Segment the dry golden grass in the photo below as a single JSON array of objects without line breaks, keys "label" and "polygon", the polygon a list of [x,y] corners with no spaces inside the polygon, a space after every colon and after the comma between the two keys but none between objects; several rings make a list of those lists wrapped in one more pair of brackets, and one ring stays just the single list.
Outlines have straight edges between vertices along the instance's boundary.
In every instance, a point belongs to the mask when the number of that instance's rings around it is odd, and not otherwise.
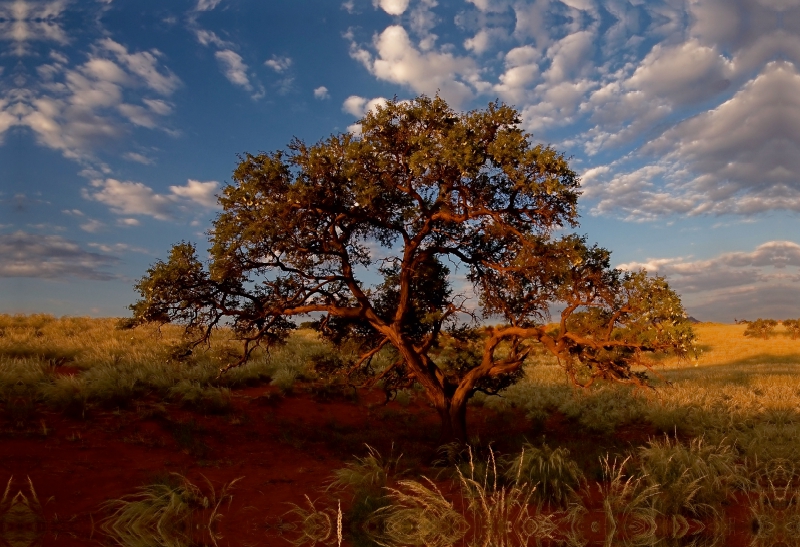
[{"label": "dry golden grass", "polygon": [[[283,388],[295,380],[315,376],[309,365],[311,356],[328,350],[314,332],[301,330],[293,335],[286,346],[273,349],[270,354],[258,349],[247,365],[230,371],[218,378],[219,368],[238,358],[242,346],[228,329],[220,329],[209,344],[188,351],[179,326],[166,325],[159,329],[152,326],[123,330],[117,328],[118,319],[58,318],[46,315],[18,316],[0,315],[0,404],[9,401],[41,401],[83,417],[87,407],[96,404],[115,407],[127,404],[138,398],[153,394],[181,402],[187,406],[213,413],[224,412],[230,405],[229,389],[239,386],[280,381]],[[13,422],[24,423],[23,407],[15,403]],[[77,368],[77,375],[58,375],[59,367]]]},{"label": "dry golden grass", "polygon": [[669,368],[682,368],[690,365],[709,366],[726,366],[776,364],[784,364],[791,365],[800,364],[800,339],[792,340],[787,330],[779,324],[775,335],[766,340],[744,336],[746,325],[738,324],[699,323],[694,328],[701,353],[697,361],[683,362],[676,359],[665,360],[663,364]]}]

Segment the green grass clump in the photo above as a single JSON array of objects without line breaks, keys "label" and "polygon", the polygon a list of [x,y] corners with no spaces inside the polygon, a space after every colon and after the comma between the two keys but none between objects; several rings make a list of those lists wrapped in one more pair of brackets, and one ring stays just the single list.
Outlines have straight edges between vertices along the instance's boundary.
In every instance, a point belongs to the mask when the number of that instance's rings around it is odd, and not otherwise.
[{"label": "green grass clump", "polygon": [[657,489],[659,493],[652,498],[654,507],[660,514],[669,516],[681,514],[696,516],[707,516],[718,511],[721,505],[736,490],[745,490],[748,486],[747,471],[744,465],[737,463],[737,454],[730,445],[706,443],[702,437],[694,438],[687,444],[666,437],[652,440],[638,451],[638,471],[643,479],[643,485]]},{"label": "green grass clump", "polygon": [[584,478],[583,473],[576,462],[570,458],[570,453],[568,449],[561,447],[553,449],[544,443],[540,448],[526,442],[518,455],[510,455],[500,459],[504,468],[503,476],[508,483],[518,485],[525,483],[536,487],[532,497],[541,502],[551,504],[556,507],[566,508],[570,502],[574,502],[577,496],[577,492]]},{"label": "green grass clump", "polygon": [[205,491],[181,475],[173,474],[164,481],[142,487],[137,493],[107,502],[104,507],[110,514],[101,524],[101,528],[108,536],[119,544],[128,547],[187,547],[196,543],[198,531],[216,543],[219,538],[212,526],[221,517],[219,510],[224,501],[230,497],[230,489],[240,478],[224,485],[218,495],[211,483],[206,479],[207,487]]}]

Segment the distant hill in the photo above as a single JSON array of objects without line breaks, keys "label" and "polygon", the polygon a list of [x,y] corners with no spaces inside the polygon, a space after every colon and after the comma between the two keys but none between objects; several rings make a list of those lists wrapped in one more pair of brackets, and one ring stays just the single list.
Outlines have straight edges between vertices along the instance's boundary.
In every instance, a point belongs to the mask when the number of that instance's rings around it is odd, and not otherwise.
[{"label": "distant hill", "polygon": [[687,320],[691,323],[695,324],[700,323],[702,323],[703,322],[699,320],[693,317],[694,316],[689,316]]}]

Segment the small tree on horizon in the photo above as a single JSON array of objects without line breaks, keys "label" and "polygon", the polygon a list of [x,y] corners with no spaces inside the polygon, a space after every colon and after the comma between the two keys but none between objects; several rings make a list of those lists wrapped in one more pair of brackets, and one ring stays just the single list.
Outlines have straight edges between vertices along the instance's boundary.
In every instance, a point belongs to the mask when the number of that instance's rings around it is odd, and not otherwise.
[{"label": "small tree on horizon", "polygon": [[744,336],[749,337],[757,337],[766,340],[775,333],[776,328],[778,324],[778,320],[757,318],[759,319],[749,322],[744,332]]},{"label": "small tree on horizon", "polygon": [[[555,232],[576,227],[579,179],[563,155],[549,147],[531,144],[515,110],[496,102],[481,110],[458,114],[438,97],[390,102],[361,119],[361,134],[341,133],[311,146],[294,139],[285,151],[245,155],[218,199],[223,209],[210,230],[211,250],[207,267],[197,258],[194,244],[175,244],[167,261],[155,263],[135,286],[142,298],[131,306],[134,322],[182,322],[195,344],[207,341],[216,325],[229,324],[243,341],[242,357],[220,371],[245,363],[255,347],[283,342],[294,327],[291,317],[319,313],[318,329],[332,342],[358,348],[357,359],[330,359],[320,367],[324,372],[369,375],[373,356],[390,350],[394,362],[370,378],[399,388],[419,383],[441,418],[443,439],[466,440],[466,403],[476,391],[494,393],[520,379],[526,359],[538,346],[556,356],[573,384],[587,386],[600,379],[645,386],[647,354],[668,352],[686,355],[695,339],[678,296],[661,277],[611,268],[609,252],[576,235],[553,236]],[[461,267],[478,300],[471,309],[466,295],[455,290],[453,272]],[[500,317],[502,325],[478,329],[479,320]]]},{"label": "small tree on horizon", "polygon": [[800,336],[800,319],[787,319],[782,321],[783,326],[786,328],[790,335],[791,339],[798,339]]}]

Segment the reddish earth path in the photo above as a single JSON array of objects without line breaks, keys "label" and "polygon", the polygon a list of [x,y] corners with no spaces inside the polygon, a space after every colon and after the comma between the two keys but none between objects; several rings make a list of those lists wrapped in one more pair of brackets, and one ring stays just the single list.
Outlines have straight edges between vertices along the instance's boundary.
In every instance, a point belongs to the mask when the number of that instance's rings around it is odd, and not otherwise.
[{"label": "reddish earth path", "polygon": [[[20,492],[29,497],[28,477],[43,507],[41,522],[13,532],[37,545],[83,546],[101,536],[96,524],[104,517],[103,502],[136,492],[136,488],[164,478],[170,473],[179,473],[201,487],[206,476],[216,488],[242,476],[232,491],[233,497],[224,507],[216,529],[224,538],[219,545],[290,545],[277,537],[279,517],[289,509],[288,502],[304,505],[306,496],[335,503],[336,494],[322,490],[332,471],[367,453],[363,443],[369,443],[385,455],[403,453],[402,463],[431,478],[439,471],[429,466],[436,457],[438,417],[419,397],[405,407],[394,401],[385,406],[383,392],[359,392],[357,402],[341,397],[322,401],[305,392],[280,399],[271,388],[259,387],[235,391],[232,411],[222,415],[206,415],[154,400],[141,402],[124,409],[91,409],[85,417],[70,417],[38,407],[22,426],[0,423],[0,480],[3,485],[13,476],[9,496]],[[583,467],[596,465],[598,455],[622,450],[627,446],[643,442],[654,431],[644,426],[631,426],[610,437],[587,436],[561,417],[553,416],[546,423],[533,426],[517,410],[500,413],[481,408],[470,408],[469,432],[504,453],[516,448],[524,435],[531,440],[545,434],[550,444],[567,445]],[[751,540],[746,526],[729,539],[744,546]],[[736,518],[747,523],[746,513]],[[349,499],[342,499],[345,510]]]}]

